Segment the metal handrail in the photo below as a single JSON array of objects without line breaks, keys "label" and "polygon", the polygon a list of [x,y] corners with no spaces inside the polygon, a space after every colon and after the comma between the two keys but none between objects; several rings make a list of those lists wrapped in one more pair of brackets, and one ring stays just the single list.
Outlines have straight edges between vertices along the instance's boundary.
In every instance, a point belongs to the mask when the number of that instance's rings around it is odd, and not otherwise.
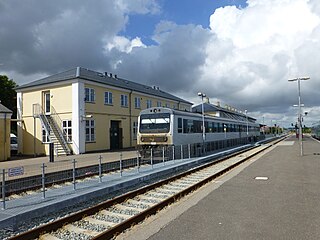
[{"label": "metal handrail", "polygon": [[50,131],[51,129],[50,124],[47,119],[41,106],[38,102],[37,104],[33,104],[33,116],[37,118],[40,118],[41,123],[42,121],[42,125],[43,125],[48,137],[49,137],[50,142],[52,141],[50,135]]},{"label": "metal handrail", "polygon": [[53,120],[54,123],[58,129],[58,132],[60,136],[63,141],[65,146],[67,147],[69,152],[71,151],[69,146],[68,144],[68,140],[70,140],[66,138],[67,134],[65,133],[67,133],[63,128],[63,123],[60,117],[57,113],[54,107],[52,105],[51,107],[51,116]]}]

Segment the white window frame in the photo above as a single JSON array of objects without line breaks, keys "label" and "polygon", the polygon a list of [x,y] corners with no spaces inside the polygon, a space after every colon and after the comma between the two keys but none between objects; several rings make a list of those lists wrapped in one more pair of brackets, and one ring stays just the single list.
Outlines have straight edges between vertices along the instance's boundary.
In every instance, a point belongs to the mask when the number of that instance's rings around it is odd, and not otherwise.
[{"label": "white window frame", "polygon": [[[86,136],[85,137],[86,142],[94,142],[95,140],[95,120],[91,119],[90,120],[86,120],[85,133]],[[88,129],[88,134],[87,132]]]},{"label": "white window frame", "polygon": [[91,88],[85,88],[85,102],[94,103],[95,101],[95,89]]},{"label": "white window frame", "polygon": [[152,100],[148,99],[146,101],[147,108],[151,108],[152,106]]},{"label": "white window frame", "polygon": [[136,140],[137,138],[138,124],[138,122],[137,121],[133,121],[133,126],[132,131],[133,129],[133,134],[132,137],[133,135],[133,140]]},{"label": "white window frame", "polygon": [[113,96],[112,92],[108,91],[107,90],[104,94],[104,104],[108,105],[112,105],[113,103]]},{"label": "white window frame", "polygon": [[140,109],[141,107],[141,101],[140,97],[135,97],[135,108]]},{"label": "white window frame", "polygon": [[128,95],[122,94],[121,93],[120,103],[121,107],[128,107]]},{"label": "white window frame", "polygon": [[50,143],[51,142],[49,137],[50,133],[51,132],[47,133],[47,131],[46,131],[44,126],[42,126],[42,143]]},{"label": "white window frame", "polygon": [[[63,120],[62,123],[62,127],[63,133],[67,141],[68,142],[70,142],[68,143],[72,142],[72,120]],[[65,122],[66,124],[66,125],[64,124]]]},{"label": "white window frame", "polygon": [[157,107],[161,107],[162,105],[161,101],[157,101]]}]

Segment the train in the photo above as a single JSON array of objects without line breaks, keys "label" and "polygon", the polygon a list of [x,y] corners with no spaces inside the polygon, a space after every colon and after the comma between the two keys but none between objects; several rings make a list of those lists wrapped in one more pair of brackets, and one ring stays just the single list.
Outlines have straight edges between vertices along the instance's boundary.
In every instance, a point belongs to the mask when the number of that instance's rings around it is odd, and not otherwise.
[{"label": "train", "polygon": [[314,123],[311,128],[311,135],[312,137],[317,139],[320,140],[320,123],[318,122],[316,123]]},{"label": "train", "polygon": [[[141,111],[138,120],[137,141],[137,145],[140,150],[164,146],[173,146],[193,144],[211,144],[215,149],[219,149],[244,144],[250,142],[255,142],[259,140],[260,136],[260,125],[252,121],[249,121],[245,115],[240,113],[234,114],[237,118],[218,117],[210,115],[173,109],[162,107],[153,107]],[[205,130],[203,135],[203,124]]]}]

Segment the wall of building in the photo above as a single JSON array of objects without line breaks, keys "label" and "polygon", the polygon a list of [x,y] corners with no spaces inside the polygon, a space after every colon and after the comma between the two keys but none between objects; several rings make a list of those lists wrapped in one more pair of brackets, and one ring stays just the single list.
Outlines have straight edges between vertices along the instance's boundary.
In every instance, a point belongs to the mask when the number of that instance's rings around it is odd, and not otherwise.
[{"label": "wall of building", "polygon": [[[22,142],[20,151],[24,154],[31,155],[48,155],[49,151],[49,144],[43,143],[42,129],[40,119],[33,117],[33,108],[34,104],[38,104],[44,109],[44,92],[50,92],[50,103],[58,114],[61,120],[68,120],[72,121],[72,134],[73,140],[70,144],[76,154],[87,152],[109,150],[111,146],[110,137],[111,120],[119,122],[119,126],[122,130],[122,148],[136,147],[136,140],[134,131],[140,111],[147,108],[147,100],[152,101],[152,107],[157,107],[157,102],[161,102],[161,106],[179,109],[181,110],[190,109],[191,105],[178,102],[125,89],[93,83],[83,79],[76,79],[59,86],[52,85],[45,88],[38,88],[31,90],[18,93],[18,99],[21,105],[18,109],[21,109],[21,117],[22,119],[20,132],[18,128],[18,138],[22,138]],[[94,120],[95,124],[95,139],[91,141],[86,141],[85,136],[86,128],[85,124],[87,120]],[[94,89],[95,94],[95,98],[93,102],[85,101],[84,96],[85,88]],[[112,92],[112,104],[105,103],[105,92]],[[128,106],[121,106],[121,95],[126,95],[128,99]],[[135,98],[140,98],[140,107],[135,108]]]},{"label": "wall of building", "polygon": [[10,154],[10,138],[11,118],[11,114],[0,113],[0,161],[4,161],[10,159],[11,155]]},{"label": "wall of building", "polygon": [[21,130],[18,129],[18,138],[20,138],[23,143],[20,150],[23,154],[30,155],[48,155],[49,151],[49,147],[47,143],[42,143],[42,130],[41,123],[39,118],[34,118],[33,113],[35,104],[39,104],[44,109],[44,103],[43,92],[50,92],[50,103],[55,109],[59,115],[62,120],[72,119],[72,91],[71,84],[68,85],[56,86],[48,88],[44,88],[38,89],[31,91],[22,92],[21,96],[22,100],[22,117],[23,121],[21,125]]}]

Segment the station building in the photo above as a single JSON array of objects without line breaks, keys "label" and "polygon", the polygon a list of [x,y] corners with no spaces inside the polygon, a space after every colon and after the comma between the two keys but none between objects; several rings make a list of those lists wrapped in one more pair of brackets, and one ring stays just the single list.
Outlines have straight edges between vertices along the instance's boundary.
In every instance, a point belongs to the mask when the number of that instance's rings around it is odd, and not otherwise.
[{"label": "station building", "polygon": [[11,125],[11,121],[12,111],[10,110],[0,103],[0,161],[4,161],[10,159],[11,155],[10,150],[10,137]]},{"label": "station building", "polygon": [[49,143],[53,143],[55,155],[70,154],[78,154],[90,152],[127,148],[136,146],[137,120],[140,111],[149,107],[162,106],[177,109],[190,111],[192,103],[161,90],[159,87],[152,87],[119,78],[115,75],[93,71],[79,67],[60,73],[17,87],[18,149],[19,153],[30,155],[49,155]]}]

